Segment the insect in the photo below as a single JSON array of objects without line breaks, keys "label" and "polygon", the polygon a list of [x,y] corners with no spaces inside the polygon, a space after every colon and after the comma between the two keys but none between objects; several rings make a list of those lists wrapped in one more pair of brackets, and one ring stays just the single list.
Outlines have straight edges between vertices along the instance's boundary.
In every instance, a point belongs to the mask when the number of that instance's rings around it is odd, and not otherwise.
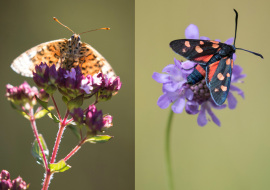
[{"label": "insect", "polygon": [[229,91],[230,85],[233,66],[233,55],[237,49],[246,51],[254,54],[263,58],[261,54],[240,48],[235,48],[235,42],[237,30],[238,12],[234,9],[236,14],[235,23],[235,33],[234,44],[230,45],[216,41],[206,40],[185,39],[175,40],[170,43],[170,47],[178,54],[179,54],[187,59],[198,63],[191,74],[187,78],[187,83],[191,84],[195,84],[205,78],[208,87],[212,98],[217,105],[222,105],[225,101],[227,97]]},{"label": "insect", "polygon": [[[74,33],[71,29],[59,22],[54,16],[54,20],[71,31],[73,34],[70,39],[60,39],[43,43],[32,48],[23,53],[12,62],[11,68],[16,72],[24,76],[33,77],[33,73],[35,66],[40,64],[41,62],[45,62],[50,65],[56,64],[56,68],[62,67],[68,69],[68,70],[74,67],[79,66],[81,70],[84,75],[93,75],[100,72],[107,74],[108,78],[115,77],[115,73],[110,65],[102,55],[87,43],[81,42],[79,34]],[[99,29],[91,30],[87,32],[93,31],[100,30],[109,30],[109,28],[101,28]]]}]

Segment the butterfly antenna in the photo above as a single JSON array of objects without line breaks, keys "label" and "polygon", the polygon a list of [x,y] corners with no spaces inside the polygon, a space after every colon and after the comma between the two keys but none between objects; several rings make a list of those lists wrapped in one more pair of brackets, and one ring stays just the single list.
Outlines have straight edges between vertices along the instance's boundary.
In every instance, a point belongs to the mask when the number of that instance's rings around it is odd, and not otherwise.
[{"label": "butterfly antenna", "polygon": [[69,30],[74,34],[76,33],[70,29],[70,28],[63,24],[55,17],[52,18],[61,25],[68,29]]},{"label": "butterfly antenna", "polygon": [[235,31],[234,44],[233,44],[235,47],[236,36],[237,32],[238,18],[238,12],[234,9],[235,14],[236,12],[235,25]]},{"label": "butterfly antenna", "polygon": [[258,56],[262,58],[263,60],[263,56],[261,54],[257,53],[247,50],[240,48],[235,48],[237,49],[246,51]]},{"label": "butterfly antenna", "polygon": [[110,30],[110,28],[100,28],[98,29],[91,30],[84,32],[83,32],[79,34],[77,35],[79,35],[90,32],[100,30]]}]

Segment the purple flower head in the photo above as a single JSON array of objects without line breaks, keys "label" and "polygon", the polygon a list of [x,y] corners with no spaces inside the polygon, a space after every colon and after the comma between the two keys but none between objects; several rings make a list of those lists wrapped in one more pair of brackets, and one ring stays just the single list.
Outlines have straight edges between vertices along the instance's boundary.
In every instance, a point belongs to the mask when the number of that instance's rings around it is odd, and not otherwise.
[{"label": "purple flower head", "polygon": [[9,84],[6,85],[6,95],[7,99],[16,105],[18,105],[25,108],[25,109],[29,109],[35,105],[36,104],[36,100],[35,98],[36,94],[38,97],[39,93],[38,90],[36,87],[32,87],[31,89],[30,85],[26,82],[25,82],[20,85],[21,86],[15,87]]},{"label": "purple flower head", "polygon": [[10,175],[8,171],[4,170],[3,169],[0,175],[0,190],[22,190],[27,189],[27,185],[25,181],[20,177],[18,177],[11,182],[10,177]]},{"label": "purple flower head", "polygon": [[105,101],[109,100],[112,96],[117,94],[120,89],[122,84],[120,80],[120,77],[112,78],[108,78],[108,76],[101,73],[99,73],[93,76],[93,83],[94,91],[97,92],[98,92],[98,101]]},{"label": "purple flower head", "polygon": [[27,189],[27,185],[25,181],[23,181],[23,180],[20,176],[16,178],[17,179],[12,180],[12,186],[11,190],[23,190]]},{"label": "purple flower head", "polygon": [[[226,107],[226,105],[217,106],[212,99],[208,88],[204,79],[196,84],[193,85],[187,84],[187,78],[193,71],[195,67],[198,63],[189,60],[182,62],[175,59],[174,62],[176,64],[166,66],[163,70],[164,74],[160,74],[155,72],[152,77],[156,81],[163,84],[163,95],[159,98],[157,103],[159,107],[163,109],[167,108],[172,103],[172,110],[176,113],[181,113],[185,107],[187,114],[198,115],[197,121],[199,126],[203,126],[207,124],[208,121],[212,120],[216,125],[220,126],[220,121],[213,112],[211,108],[218,109],[222,109]],[[232,84],[236,83],[240,83],[241,81],[246,75],[242,74],[242,69],[239,65],[234,65],[234,66],[231,78],[231,84],[229,93],[227,98],[228,100],[228,107],[231,109],[235,109],[237,102],[235,97],[234,97],[232,92],[235,92],[244,97],[243,91],[237,87]],[[187,27],[185,31],[185,35],[187,39],[192,39],[211,40],[207,37],[199,37],[199,30],[197,26],[192,24]],[[235,38],[230,38],[223,43],[231,45]],[[233,54],[233,60],[235,61],[237,55]],[[221,41],[217,39],[216,41]]]},{"label": "purple flower head", "polygon": [[83,109],[79,108],[74,108],[76,109],[72,109],[74,110],[70,113],[76,123],[76,124],[81,125],[84,123],[84,113]]},{"label": "purple flower head", "polygon": [[104,127],[103,119],[103,115],[102,110],[97,110],[95,105],[90,105],[87,110],[86,112],[86,116],[85,123],[87,125],[90,132],[96,134],[97,131],[102,131],[103,125]]},{"label": "purple flower head", "polygon": [[38,86],[44,89],[47,93],[51,94],[58,88],[55,86],[55,82],[57,79],[58,78],[56,70],[55,65],[49,66],[45,63],[40,62],[42,63],[41,64],[35,66],[35,72],[33,72],[33,79],[34,81],[37,85]]},{"label": "purple flower head", "polygon": [[103,128],[104,130],[104,128],[107,129],[113,126],[112,120],[112,116],[110,115],[107,115],[103,116],[103,126],[104,124]]}]

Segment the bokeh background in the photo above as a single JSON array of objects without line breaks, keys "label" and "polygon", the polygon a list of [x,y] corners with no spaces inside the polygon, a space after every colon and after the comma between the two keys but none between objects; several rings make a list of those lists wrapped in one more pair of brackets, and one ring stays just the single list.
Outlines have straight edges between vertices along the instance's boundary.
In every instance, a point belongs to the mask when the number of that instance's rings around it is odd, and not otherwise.
[{"label": "bokeh background", "polygon": [[192,23],[199,27],[200,35],[223,41],[234,36],[235,24],[235,14],[233,9],[237,10],[239,14],[237,39],[236,46],[260,53],[264,56],[264,60],[247,52],[241,51],[236,52],[237,56],[236,63],[242,66],[247,76],[242,84],[236,85],[245,91],[245,100],[238,96],[238,104],[235,110],[213,110],[221,122],[221,127],[216,126],[213,122],[209,122],[205,127],[198,127],[197,122],[197,117],[184,113],[175,115],[173,120],[171,140],[173,173],[174,173],[175,189],[190,190],[268,190],[270,185],[270,140],[269,109],[270,103],[269,76],[270,66],[269,59],[270,7],[269,1],[264,0],[252,1],[239,1],[229,0],[223,1],[197,0],[193,1],[183,0],[136,0],[136,16],[135,29],[136,47],[135,84],[136,110],[136,190],[161,190],[168,189],[165,162],[164,149],[165,127],[170,108],[163,110],[156,105],[158,97],[162,94],[161,85],[152,79],[153,72],[161,72],[164,67],[169,64],[174,64],[173,59],[185,60],[180,56],[174,53],[169,46],[170,41],[177,39],[185,38],[185,28]]},{"label": "bokeh background", "polygon": [[[51,17],[56,17],[62,22],[78,33],[102,27],[110,27],[111,31],[97,31],[81,35],[82,41],[90,44],[106,58],[120,77],[123,84],[119,93],[108,102],[100,103],[97,107],[105,113],[110,113],[114,118],[114,126],[106,133],[116,138],[104,144],[85,144],[67,163],[73,167],[67,172],[55,174],[49,189],[82,189],[105,190],[134,189],[134,63],[134,0],[127,0],[93,0],[89,1],[85,0],[74,1],[70,0],[60,1],[33,1],[27,0],[25,1],[0,1],[0,22],[1,30],[0,57],[1,61],[0,68],[0,98],[1,104],[0,109],[1,127],[0,138],[0,170],[5,169],[9,171],[13,179],[19,175],[30,185],[30,189],[40,189],[43,177],[43,168],[36,163],[30,152],[31,147],[34,137],[28,121],[11,108],[5,97],[5,84],[18,85],[25,81],[34,86],[32,79],[20,76],[11,70],[10,65],[14,59],[29,48],[44,42],[62,38],[70,38],[72,33],[54,21]],[[58,128],[48,117],[37,121],[38,129],[43,135],[51,152],[52,150]],[[77,138],[67,129],[64,134],[57,157],[57,161],[66,156],[77,143]],[[55,97],[60,105],[62,113],[66,111],[59,95]]]}]

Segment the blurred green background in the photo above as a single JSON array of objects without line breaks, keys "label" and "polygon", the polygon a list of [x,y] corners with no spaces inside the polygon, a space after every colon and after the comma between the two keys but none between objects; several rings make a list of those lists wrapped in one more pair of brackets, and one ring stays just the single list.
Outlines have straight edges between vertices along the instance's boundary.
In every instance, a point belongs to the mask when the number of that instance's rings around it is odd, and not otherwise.
[{"label": "blurred green background", "polygon": [[[111,1],[107,0],[51,1],[28,1],[0,1],[0,23],[1,27],[0,34],[1,38],[0,51],[1,66],[0,73],[1,81],[0,90],[1,112],[0,153],[0,170],[5,169],[9,171],[13,179],[19,175],[30,185],[30,189],[40,189],[43,177],[43,168],[36,163],[30,152],[31,144],[34,139],[29,122],[11,108],[5,97],[5,84],[18,85],[25,81],[34,86],[32,79],[20,76],[11,70],[10,65],[14,59],[29,48],[44,42],[62,38],[70,38],[72,33],[54,21],[51,17],[56,17],[62,22],[78,33],[102,27],[110,27],[111,31],[99,31],[85,34],[81,36],[82,41],[90,44],[102,54],[113,67],[117,74],[121,77],[122,87],[118,94],[109,101],[98,104],[98,108],[103,110],[103,113],[110,113],[114,118],[114,127],[106,132],[116,137],[107,143],[98,145],[86,144],[67,163],[73,167],[68,171],[60,174],[55,174],[49,189],[84,189],[103,190],[134,189],[134,81],[134,1],[119,0]],[[45,118],[37,121],[38,129],[43,135],[51,152],[52,150],[58,128],[50,119]],[[64,134],[57,157],[57,161],[66,156],[77,143],[77,138],[67,129]],[[62,114],[65,110],[60,96],[55,97],[60,104]]]},{"label": "blurred green background", "polygon": [[172,151],[172,161],[175,185],[175,190],[267,190],[270,186],[270,141],[269,108],[270,104],[269,75],[270,68],[269,57],[270,14],[269,9],[270,5],[269,1],[236,1],[232,0],[220,1],[156,0],[136,0],[135,14],[136,62],[135,76],[136,80],[135,90],[136,104],[136,145],[135,150],[136,154],[136,190],[161,190],[168,189],[165,163],[164,148],[165,126],[170,109],[161,110],[156,104],[158,97],[162,94],[161,85],[152,79],[153,72],[161,72],[166,65],[173,64],[174,57],[180,60],[184,58],[173,52],[169,46],[170,41],[177,39],[185,38],[185,28],[192,23],[199,27],[200,35],[223,41],[234,36],[235,24],[235,15],[233,8],[239,12],[238,29],[236,47],[243,48],[260,53],[264,56],[265,60],[244,51],[237,51],[237,58],[236,63],[243,67],[243,71],[247,76],[244,83],[236,85],[245,91],[245,100],[238,96],[238,104],[235,110],[213,110],[221,122],[221,127],[216,126],[213,122],[209,122],[205,127],[198,127],[197,122],[197,117],[184,113],[175,115],[173,122],[171,139]]}]

